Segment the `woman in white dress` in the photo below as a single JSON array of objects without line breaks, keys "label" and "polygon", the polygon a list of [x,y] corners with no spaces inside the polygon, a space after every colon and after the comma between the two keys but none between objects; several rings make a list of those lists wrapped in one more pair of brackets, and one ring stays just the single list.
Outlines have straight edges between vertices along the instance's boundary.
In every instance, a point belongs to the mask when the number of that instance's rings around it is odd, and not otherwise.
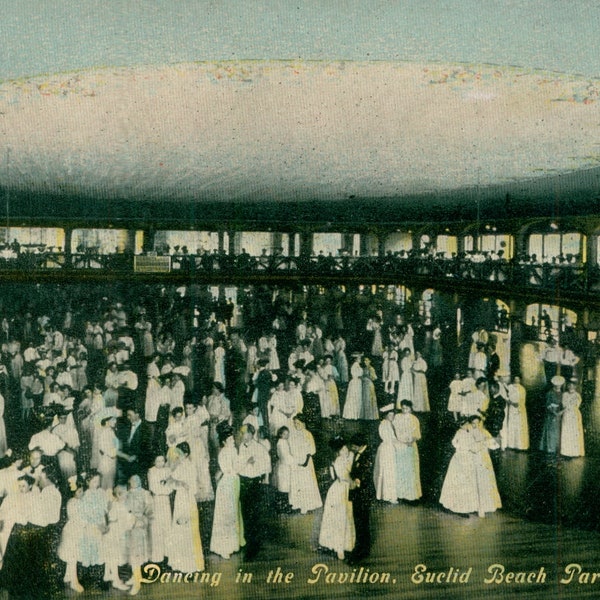
[{"label": "woman in white dress", "polygon": [[58,548],[58,556],[60,560],[66,563],[65,574],[63,579],[65,583],[68,583],[71,589],[79,593],[84,591],[84,589],[79,582],[77,572],[77,563],[79,559],[80,542],[84,525],[81,515],[81,500],[84,490],[82,481],[78,481],[76,476],[69,479],[69,485],[72,496],[68,501],[66,506],[67,520],[61,534],[61,539]]},{"label": "woman in white dress", "polygon": [[167,555],[167,543],[171,536],[172,517],[170,499],[170,495],[174,489],[172,485],[168,482],[170,475],[170,471],[166,465],[166,460],[164,456],[160,455],[155,457],[154,466],[148,470],[148,487],[154,498],[154,517],[151,522],[151,537],[152,541],[151,558],[152,562],[156,563],[160,563],[164,561]]},{"label": "woman in white dress", "polygon": [[478,496],[474,457],[477,450],[477,445],[472,435],[472,425],[466,417],[460,420],[460,426],[452,441],[455,452],[450,461],[443,484],[440,496],[440,504],[450,511],[461,514],[466,514],[478,511]]},{"label": "woman in white dress", "polygon": [[374,382],[378,378],[369,358],[365,357],[363,361],[362,392],[362,419],[369,420],[378,420],[379,416],[378,410],[377,399]]},{"label": "woman in white dress", "polygon": [[268,403],[269,425],[271,435],[276,435],[280,428],[290,424],[290,419],[293,415],[288,413],[286,406],[286,391],[284,388],[284,382],[281,378],[277,383],[276,389],[272,393]]},{"label": "woman in white dress", "polygon": [[322,416],[327,417],[340,416],[339,393],[337,382],[339,379],[339,374],[336,368],[333,364],[333,359],[332,355],[326,354],[322,360],[322,364],[318,369],[319,376],[323,379],[325,386],[325,399],[324,404],[326,409],[324,414],[322,406]]},{"label": "woman in white dress", "polygon": [[412,403],[404,399],[401,403],[401,413],[394,416],[393,425],[398,443],[396,447],[396,476],[397,498],[410,501],[418,500],[422,495],[420,476],[420,465],[417,441],[421,439],[420,424],[418,419],[412,412]]},{"label": "woman in white dress", "polygon": [[343,419],[356,420],[362,418],[362,383],[363,369],[360,363],[361,358],[361,354],[353,354],[353,362],[350,370],[351,378],[348,387],[343,412]]},{"label": "woman in white dress", "polygon": [[380,422],[378,431],[381,442],[377,450],[375,458],[373,474],[376,496],[378,500],[389,502],[393,504],[397,504],[396,467],[396,449],[398,442],[392,423],[394,419],[394,404],[390,404],[380,409],[383,417]]},{"label": "woman in white dress", "polygon": [[184,408],[177,406],[171,410],[171,415],[169,420],[169,424],[165,432],[166,443],[167,451],[166,455],[167,461],[172,467],[178,458],[178,454],[176,450],[177,445],[183,442],[187,442],[186,431],[184,428]]},{"label": "woman in white dress", "polygon": [[183,426],[183,441],[187,441],[190,446],[190,459],[196,468],[197,474],[197,495],[196,500],[199,502],[206,502],[214,500],[214,492],[209,470],[208,427],[210,420],[210,415],[203,405],[196,407],[192,401],[186,401],[185,408],[186,415]]},{"label": "woman in white dress", "polygon": [[515,376],[512,383],[507,386],[508,396],[506,415],[506,447],[519,450],[525,450],[529,449],[529,435],[528,420],[526,406],[526,389],[521,383],[520,377]]},{"label": "woman in white dress", "polygon": [[581,395],[576,391],[576,382],[572,380],[567,383],[566,389],[562,396],[562,414],[560,444],[560,455],[567,457],[577,457],[585,455],[584,442],[584,433],[580,408],[582,401]]},{"label": "woman in white dress", "polygon": [[340,333],[334,341],[334,363],[339,374],[339,381],[341,386],[345,386],[349,382],[348,371],[348,362],[345,350],[346,350],[346,343]]},{"label": "woman in white dress", "polygon": [[101,476],[101,487],[108,491],[113,489],[117,470],[117,457],[119,454],[119,441],[115,433],[116,417],[109,416],[102,419],[101,426],[98,436],[98,465],[97,469]]},{"label": "woman in white dress", "polygon": [[227,559],[245,545],[244,531],[240,500],[240,482],[238,472],[238,455],[234,441],[233,428],[225,423],[219,427],[219,439],[222,447],[218,457],[219,470],[221,474],[217,483],[212,530],[210,542],[210,551]]},{"label": "woman in white dress", "polygon": [[321,507],[322,503],[313,462],[313,457],[316,452],[316,448],[313,435],[306,429],[304,415],[296,415],[293,419],[293,428],[290,433],[290,446],[293,459],[290,475],[290,488],[289,501],[293,509],[299,509],[302,514]]},{"label": "woman in white dress", "polygon": [[267,338],[267,347],[269,352],[268,355],[269,360],[268,369],[271,371],[278,371],[280,368],[280,363],[278,355],[277,346],[277,338],[274,332],[270,332]]},{"label": "woman in white dress", "polygon": [[413,375],[413,396],[412,400],[413,406],[413,410],[417,412],[429,412],[430,408],[427,379],[426,374],[428,367],[426,362],[418,350],[415,354],[415,359],[411,368]]},{"label": "woman in white dress", "polygon": [[141,587],[142,577],[141,566],[149,560],[151,555],[150,542],[150,522],[153,517],[153,499],[151,493],[142,487],[141,480],[138,475],[132,475],[129,480],[129,489],[126,500],[126,504],[133,519],[133,523],[128,532],[128,562],[132,570],[132,576],[128,583],[132,586],[130,590],[130,595],[136,595]]},{"label": "woman in white dress", "polygon": [[450,382],[449,386],[450,394],[449,392],[447,410],[452,413],[454,420],[458,420],[458,416],[462,409],[464,384],[462,380],[459,372],[456,372],[452,381]]},{"label": "woman in white dress", "polygon": [[391,345],[387,345],[383,355],[382,379],[384,384],[384,389],[385,393],[391,396],[395,396],[397,392],[397,388],[400,378],[398,362],[398,353]]},{"label": "woman in white dress", "polygon": [[396,403],[397,408],[400,408],[400,404],[402,400],[408,400],[412,401],[413,397],[413,374],[412,369],[413,361],[410,349],[406,347],[402,352],[401,356],[402,356],[400,363],[400,372],[401,372]]},{"label": "woman in white dress", "polygon": [[196,502],[196,470],[190,459],[190,450],[188,442],[183,442],[176,447],[176,454],[177,458],[170,477],[167,482],[175,488],[175,494],[172,524],[172,533],[167,552],[170,567],[175,571],[188,572],[203,571],[205,566],[200,534],[198,509]]},{"label": "woman in white dress", "polygon": [[116,362],[112,362],[109,366],[105,376],[105,382],[104,380],[105,390],[103,395],[106,406],[115,406],[118,400],[119,380],[119,374],[118,367]]},{"label": "woman in white dress", "polygon": [[339,559],[343,560],[346,552],[352,551],[355,545],[356,535],[351,501],[349,499],[349,492],[351,484],[350,473],[353,459],[353,455],[348,449],[343,440],[335,437],[331,442],[332,447],[336,452],[336,457],[330,468],[331,475],[333,482],[328,490],[323,512],[323,516],[319,536],[319,545],[325,548],[333,550]]},{"label": "woman in white dress", "polygon": [[118,566],[128,564],[128,534],[135,520],[127,506],[127,487],[122,485],[116,485],[113,491],[113,497],[110,502],[107,517],[108,530],[103,536],[104,581],[110,582],[114,588],[121,590],[129,590],[128,586],[121,581],[118,570]]},{"label": "woman in white dress", "polygon": [[79,562],[85,567],[104,564],[103,536],[107,531],[106,519],[109,506],[107,491],[100,487],[101,477],[97,471],[91,471],[86,478],[86,489],[81,497],[80,516],[83,523],[82,532],[79,545]]},{"label": "woman in white dress", "polygon": [[226,385],[225,375],[226,357],[226,352],[223,340],[219,340],[215,349],[214,348],[215,374],[214,381],[218,382],[224,386]]},{"label": "woman in white dress", "polygon": [[489,450],[498,448],[498,444],[487,430],[483,427],[481,418],[477,416],[472,416],[470,420],[472,427],[471,435],[475,441],[475,472],[477,488],[477,512],[480,517],[484,517],[486,513],[494,512],[502,506]]},{"label": "woman in white dress", "polygon": [[286,426],[282,426],[277,433],[277,443],[276,447],[277,457],[274,474],[273,483],[277,488],[280,493],[285,495],[286,504],[289,500],[289,495],[291,484],[291,470],[294,459],[292,453],[289,439],[290,435],[290,429]]}]

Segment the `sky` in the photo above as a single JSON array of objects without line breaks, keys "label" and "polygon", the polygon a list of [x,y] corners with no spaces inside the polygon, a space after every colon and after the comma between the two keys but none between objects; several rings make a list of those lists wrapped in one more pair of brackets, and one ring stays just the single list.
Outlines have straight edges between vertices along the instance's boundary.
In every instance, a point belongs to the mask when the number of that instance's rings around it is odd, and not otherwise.
[{"label": "sky", "polygon": [[406,0],[299,0],[223,1],[189,0],[0,0],[2,15],[0,26],[0,80],[104,66],[124,66],[209,60],[282,59],[324,60],[328,59],[426,61],[485,63],[551,70],[594,77],[600,76],[600,57],[597,40],[600,29],[600,3],[596,0]]}]

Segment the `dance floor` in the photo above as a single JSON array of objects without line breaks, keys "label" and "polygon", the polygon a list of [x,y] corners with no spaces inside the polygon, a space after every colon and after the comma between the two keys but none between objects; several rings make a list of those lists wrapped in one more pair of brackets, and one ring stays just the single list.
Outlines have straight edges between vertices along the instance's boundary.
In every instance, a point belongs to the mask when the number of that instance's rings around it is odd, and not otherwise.
[{"label": "dance floor", "polygon": [[[482,519],[474,516],[463,518],[427,505],[390,505],[376,504],[372,514],[374,537],[371,556],[360,566],[350,566],[313,546],[320,515],[284,515],[272,519],[269,524],[269,539],[255,561],[247,564],[239,554],[227,561],[209,553],[207,557],[207,582],[186,583],[164,582],[143,585],[138,597],[155,599],[204,598],[226,599],[301,598],[333,598],[346,599],[354,597],[395,598],[515,598],[517,593],[524,598],[595,598],[599,596],[600,582],[592,583],[592,575],[586,576],[586,572],[600,570],[600,537],[597,533],[527,521],[503,511]],[[78,596],[82,598],[111,598],[126,594],[115,590],[103,591],[98,588],[89,590]],[[531,583],[507,582],[509,571],[519,578],[529,576]],[[440,578],[440,582],[426,583],[426,574],[419,565]],[[281,582],[268,582],[269,573],[280,576]],[[491,582],[499,579],[503,567],[504,583]],[[72,591],[65,591],[65,597],[76,597]],[[579,577],[588,579],[589,583],[579,583]],[[569,579],[574,574],[571,583],[560,583]]]},{"label": "dance floor", "polygon": [[[346,598],[358,597],[427,599],[480,598],[537,598],[597,598],[600,594],[600,509],[597,500],[600,461],[593,457],[565,460],[550,460],[542,453],[507,451],[494,458],[503,509],[484,518],[459,516],[442,510],[437,501],[446,466],[452,453],[449,431],[425,420],[423,426],[431,430],[420,448],[424,497],[420,503],[391,505],[375,501],[371,515],[373,542],[370,557],[358,565],[350,565],[317,547],[321,511],[306,515],[270,513],[266,526],[266,541],[255,560],[246,563],[242,552],[228,560],[206,553],[206,573],[194,582],[173,582],[172,574],[162,573],[165,582],[160,582],[158,571],[146,571],[156,582],[143,585],[138,597],[155,599],[204,598],[224,599],[305,598]],[[341,428],[345,434],[361,428],[376,443],[377,423],[363,424],[333,423],[323,422],[318,446]],[[213,504],[200,504],[203,545],[208,548]],[[90,585],[80,598],[113,598],[127,594]],[[326,472],[328,459],[325,452],[315,460],[318,474]],[[75,593],[65,589],[64,597],[75,597]]]}]

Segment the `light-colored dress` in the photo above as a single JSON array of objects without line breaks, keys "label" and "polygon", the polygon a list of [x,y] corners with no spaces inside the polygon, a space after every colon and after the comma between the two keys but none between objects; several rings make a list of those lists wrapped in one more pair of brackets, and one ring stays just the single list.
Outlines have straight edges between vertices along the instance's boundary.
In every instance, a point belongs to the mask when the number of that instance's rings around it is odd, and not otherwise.
[{"label": "light-colored dress", "polygon": [[398,442],[392,424],[387,418],[380,422],[378,431],[381,442],[377,450],[375,458],[373,476],[376,494],[377,499],[393,503],[397,503],[398,498],[396,482],[396,446]]},{"label": "light-colored dress", "polygon": [[108,497],[106,492],[102,487],[94,490],[90,489],[86,490],[81,498],[80,511],[80,516],[83,523],[82,532],[79,548],[79,562],[85,567],[94,565],[103,564],[104,557],[103,546],[103,536],[102,529],[106,523],[106,517],[108,510]]},{"label": "light-colored dress", "polygon": [[291,417],[294,416],[295,412],[292,408],[288,408],[288,403],[286,402],[288,394],[285,390],[277,389],[271,395],[268,406],[269,414],[269,426],[271,435],[275,436],[281,426],[291,427]]},{"label": "light-colored dress", "polygon": [[152,563],[162,562],[167,555],[167,544],[172,534],[171,530],[172,526],[172,517],[170,501],[170,495],[174,488],[167,481],[170,475],[170,470],[166,467],[151,467],[148,472],[148,487],[154,498],[154,514],[151,524],[151,537],[152,541],[151,556]]},{"label": "light-colored dress", "polygon": [[348,386],[343,412],[343,419],[357,420],[361,418],[362,414],[362,381],[363,369],[358,361],[353,363],[350,371],[351,375],[351,379]]},{"label": "light-colored dress", "polygon": [[470,430],[461,428],[456,433],[452,441],[455,451],[447,470],[440,496],[440,503],[450,511],[462,514],[466,514],[478,511],[478,497],[474,455],[477,450],[477,446]]},{"label": "light-colored dress", "polygon": [[372,365],[366,365],[363,370],[362,383],[362,414],[361,418],[367,420],[378,420],[379,418],[377,400],[374,382],[377,378],[375,371]]},{"label": "light-colored dress", "polygon": [[503,442],[507,448],[522,450],[529,450],[529,435],[528,420],[526,408],[526,388],[520,384],[510,384],[508,387],[508,401],[506,413],[506,427],[505,429],[506,437]]},{"label": "light-colored dress", "polygon": [[126,504],[133,518],[133,524],[127,533],[128,562],[132,567],[138,567],[149,560],[151,556],[150,539],[150,523],[153,516],[153,498],[150,492],[142,488],[137,488],[129,491],[127,497]]},{"label": "light-colored dress", "polygon": [[168,545],[167,553],[170,567],[175,571],[188,572],[204,571],[204,558],[200,534],[198,509],[196,502],[196,469],[188,457],[179,461],[172,473],[172,478],[180,483],[176,487],[172,521],[171,538]]},{"label": "light-colored dress", "polygon": [[348,360],[345,352],[346,346],[345,340],[342,338],[337,338],[334,343],[335,354],[334,355],[334,362],[339,374],[339,380],[342,385],[348,383],[349,378]]},{"label": "light-colored dress", "polygon": [[277,443],[277,460],[274,473],[273,483],[277,488],[279,492],[289,494],[291,485],[291,471],[293,460],[290,446],[289,439],[280,438]]},{"label": "light-colored dress", "polygon": [[[290,430],[290,446],[293,459],[290,474],[290,487],[289,502],[293,509],[298,509],[303,513],[314,510],[322,506],[322,502],[319,490],[312,456],[316,453],[316,448],[314,439],[311,433],[305,429],[299,430]],[[305,467],[304,464],[308,455],[310,456]]]},{"label": "light-colored dress", "polygon": [[401,400],[406,400],[413,401],[413,377],[412,368],[413,360],[409,355],[402,358],[400,364],[400,369],[401,373],[397,398],[396,403],[397,407],[400,407]]},{"label": "light-colored dress", "polygon": [[210,475],[209,468],[208,431],[208,425],[202,425],[203,422],[209,421],[210,415],[204,406],[199,406],[194,413],[186,417],[184,421],[183,432],[184,437],[190,446],[190,459],[196,468],[197,476],[197,493],[196,500],[199,502],[206,502],[214,499],[214,492]]},{"label": "light-colored dress", "polygon": [[419,499],[422,495],[420,476],[420,465],[418,449],[416,441],[421,438],[420,425],[418,418],[410,413],[403,413],[395,416],[393,425],[398,443],[396,447],[396,498],[412,501]]},{"label": "light-colored dress", "polygon": [[502,506],[492,462],[489,453],[490,448],[497,447],[497,443],[493,439],[490,433],[481,427],[476,427],[471,432],[476,444],[476,452],[474,457],[476,481],[477,485],[477,499],[478,503],[477,512],[481,516],[489,512],[493,512]]},{"label": "light-colored dress", "polygon": [[354,548],[356,536],[352,507],[352,503],[349,499],[350,481],[350,471],[352,463],[352,453],[338,455],[331,467],[331,475],[334,480],[328,491],[324,506],[322,522],[319,537],[319,545],[334,551],[341,557],[344,552],[349,552]]},{"label": "light-colored dress", "polygon": [[562,403],[563,411],[561,425],[560,448],[560,454],[567,457],[577,457],[585,455],[584,442],[584,433],[580,408],[582,401],[580,394],[576,391],[565,391],[562,396]]},{"label": "light-colored dress", "polygon": [[98,450],[99,456],[97,469],[101,476],[101,485],[104,490],[110,491],[114,486],[117,468],[117,452],[119,448],[119,441],[113,429],[109,425],[101,428],[98,434]]},{"label": "light-colored dress", "polygon": [[117,566],[127,564],[129,559],[128,544],[128,535],[135,522],[135,518],[130,512],[124,500],[113,500],[110,506],[107,517],[108,531],[103,535],[102,546],[102,560],[107,564]]},{"label": "light-colored dress", "polygon": [[427,365],[426,361],[421,357],[415,360],[412,365],[413,379],[413,410],[416,412],[429,412],[430,408],[427,379],[426,377]]},{"label": "light-colored dress", "polygon": [[244,530],[240,501],[240,482],[237,470],[238,456],[235,447],[226,446],[221,449],[218,458],[219,467],[222,475],[217,484],[212,530],[210,545],[210,551],[228,559],[232,553],[236,552],[245,545]]},{"label": "light-colored dress", "polygon": [[70,563],[79,561],[80,546],[83,529],[85,525],[81,515],[81,499],[74,497],[68,500],[66,508],[67,520],[62,531],[60,543],[58,547],[58,556],[63,562]]},{"label": "light-colored dress", "polygon": [[449,386],[450,392],[448,400],[448,404],[447,409],[450,412],[454,412],[458,413],[461,412],[463,400],[461,393],[464,387],[463,381],[459,379],[455,379],[450,382]]},{"label": "light-colored dress", "polygon": [[384,389],[387,394],[394,394],[396,385],[399,381],[400,377],[398,362],[398,354],[396,350],[390,350],[383,353],[382,379],[384,383]]}]

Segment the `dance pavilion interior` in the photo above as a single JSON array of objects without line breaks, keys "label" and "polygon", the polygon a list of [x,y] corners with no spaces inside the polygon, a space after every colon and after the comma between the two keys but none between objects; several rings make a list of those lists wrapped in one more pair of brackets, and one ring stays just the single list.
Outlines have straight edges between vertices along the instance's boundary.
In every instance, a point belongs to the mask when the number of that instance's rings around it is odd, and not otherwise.
[{"label": "dance pavilion interior", "polygon": [[[33,298],[45,298],[54,315],[121,303],[132,309],[144,300],[176,297],[187,331],[199,335],[210,314],[225,315],[229,334],[257,339],[276,322],[293,331],[304,313],[328,335],[343,334],[350,352],[371,353],[369,321],[379,315],[385,327],[397,318],[413,326],[416,344],[428,361],[430,412],[419,414],[422,501],[392,505],[374,501],[371,509],[372,553],[360,566],[349,566],[317,548],[320,513],[273,515],[265,546],[251,564],[239,553],[226,560],[208,552],[213,504],[199,503],[200,523],[208,574],[222,573],[219,585],[171,583],[142,585],[140,598],[252,598],[257,597],[346,598],[350,595],[390,598],[538,597],[597,598],[599,582],[562,582],[568,564],[580,565],[582,572],[600,573],[600,301],[600,171],[597,146],[600,83],[584,77],[488,65],[274,61],[221,62],[146,67],[123,67],[14,80],[0,84],[0,318],[16,329]],[[450,380],[466,370],[474,332],[483,329],[494,338],[503,377],[520,376],[527,392],[530,450],[504,450],[493,460],[503,509],[484,518],[459,516],[442,509],[438,501],[457,425],[447,407]],[[574,375],[581,397],[586,456],[566,459],[540,451],[547,385],[543,357],[551,338],[576,356]],[[379,442],[376,422],[338,419],[311,424],[318,449],[314,462],[320,481],[328,474],[330,438],[362,431],[375,451]],[[309,582],[317,563],[336,573],[391,573],[393,584]],[[504,565],[507,572],[547,572],[541,583],[489,583],[491,565]],[[433,573],[474,571],[464,585],[445,575],[434,584],[411,580],[420,563]],[[118,596],[93,582],[94,574],[82,575],[86,598]],[[21,441],[10,425],[20,409],[6,405],[9,444]],[[265,583],[270,570],[295,573],[288,583]],[[387,399],[377,387],[380,409]],[[435,330],[438,355],[430,349]]]}]

